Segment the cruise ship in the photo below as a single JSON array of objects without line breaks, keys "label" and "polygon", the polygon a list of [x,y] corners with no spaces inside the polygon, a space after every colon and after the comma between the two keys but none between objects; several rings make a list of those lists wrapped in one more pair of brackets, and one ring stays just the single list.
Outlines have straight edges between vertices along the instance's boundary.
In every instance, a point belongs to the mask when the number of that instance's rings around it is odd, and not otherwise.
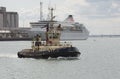
[{"label": "cruise ship", "polygon": [[[72,15],[68,15],[68,17],[63,21],[57,21],[53,20],[52,22],[56,27],[60,25],[59,24],[61,25],[62,29],[61,34],[61,38],[59,39],[64,40],[86,40],[89,36],[89,32],[85,26],[83,25],[85,24],[80,24],[79,22],[75,22]],[[46,25],[51,23],[51,19],[55,18],[55,15],[53,18],[49,18],[53,15],[49,14],[48,15],[48,19],[47,20],[43,20],[42,17],[43,17],[42,6],[42,2],[40,2],[40,21],[36,22],[30,22],[30,24],[31,28],[28,32],[29,37],[33,37],[37,34],[40,34],[43,40],[44,39],[46,38],[45,33],[45,28],[44,28]],[[50,8],[47,9],[50,11]]]},{"label": "cruise ship", "polygon": [[[60,23],[62,28],[61,34],[61,38],[59,39],[64,40],[86,40],[89,36],[89,32],[85,26],[83,25],[85,24],[81,24],[77,22],[74,22],[73,16],[71,15],[70,15],[63,21],[53,21],[53,22],[55,26],[59,26]],[[31,37],[35,36],[36,34],[40,34],[42,37],[42,39],[45,39],[46,35],[45,37],[45,30],[44,26],[45,26],[49,23],[51,22],[49,21],[40,21],[36,22],[30,22],[31,28],[29,31],[28,35]]]}]

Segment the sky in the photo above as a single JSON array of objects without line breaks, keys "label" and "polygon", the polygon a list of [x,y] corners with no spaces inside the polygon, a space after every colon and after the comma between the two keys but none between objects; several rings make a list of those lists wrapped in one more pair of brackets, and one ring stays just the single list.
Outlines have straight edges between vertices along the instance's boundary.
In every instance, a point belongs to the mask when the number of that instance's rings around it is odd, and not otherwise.
[{"label": "sky", "polygon": [[91,35],[106,34],[120,34],[120,0],[0,0],[0,6],[6,7],[7,9],[7,11],[13,11],[18,12],[19,16],[19,27],[30,27],[29,22],[34,22],[39,20],[40,8],[40,1],[43,2],[43,15],[45,20],[47,18],[48,10],[48,6],[55,8],[54,15],[56,16],[56,20],[61,21],[62,21],[69,15],[73,15],[75,21],[80,23],[84,24],[84,25],[89,31]]}]

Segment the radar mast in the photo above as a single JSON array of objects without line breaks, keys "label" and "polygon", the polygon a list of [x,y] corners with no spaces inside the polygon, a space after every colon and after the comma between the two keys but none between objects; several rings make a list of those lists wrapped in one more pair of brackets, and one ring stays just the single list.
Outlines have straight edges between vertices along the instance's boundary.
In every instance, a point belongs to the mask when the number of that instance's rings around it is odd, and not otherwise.
[{"label": "radar mast", "polygon": [[40,2],[40,21],[44,20],[43,19],[43,13],[42,8],[43,4],[44,3]]}]

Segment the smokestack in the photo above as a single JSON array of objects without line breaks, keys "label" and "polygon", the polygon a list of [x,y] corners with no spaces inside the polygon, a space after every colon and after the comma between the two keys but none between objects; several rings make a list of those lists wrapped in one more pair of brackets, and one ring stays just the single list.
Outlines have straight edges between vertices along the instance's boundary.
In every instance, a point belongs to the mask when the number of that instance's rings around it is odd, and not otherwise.
[{"label": "smokestack", "polygon": [[71,15],[69,15],[65,20],[65,22],[74,22],[73,16]]}]

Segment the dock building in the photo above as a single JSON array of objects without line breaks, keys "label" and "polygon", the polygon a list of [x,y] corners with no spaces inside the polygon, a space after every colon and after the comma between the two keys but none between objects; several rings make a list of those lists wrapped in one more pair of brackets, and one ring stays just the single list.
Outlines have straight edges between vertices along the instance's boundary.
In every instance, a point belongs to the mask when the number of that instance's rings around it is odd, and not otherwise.
[{"label": "dock building", "polygon": [[10,30],[17,28],[18,28],[18,24],[19,20],[18,22],[19,17],[18,19],[18,13],[16,12],[8,12],[6,11],[6,7],[0,7],[0,29],[3,30],[7,30],[5,29]]}]

